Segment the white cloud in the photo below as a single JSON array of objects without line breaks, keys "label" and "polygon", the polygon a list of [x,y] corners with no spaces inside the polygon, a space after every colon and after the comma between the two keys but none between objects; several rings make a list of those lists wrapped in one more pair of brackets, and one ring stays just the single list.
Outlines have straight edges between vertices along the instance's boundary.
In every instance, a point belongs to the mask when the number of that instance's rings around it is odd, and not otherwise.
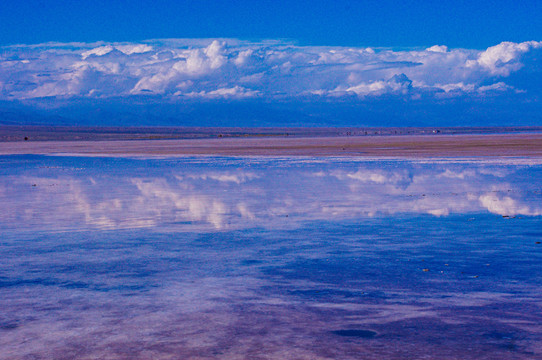
[{"label": "white cloud", "polygon": [[81,56],[83,60],[87,59],[89,56],[93,55],[98,56],[102,56],[110,53],[115,49],[127,55],[143,53],[152,51],[153,47],[146,44],[128,44],[124,45],[109,45],[101,46],[82,52]]},{"label": "white cloud", "polygon": [[507,76],[512,72],[520,69],[523,65],[520,61],[521,55],[528,52],[533,49],[537,49],[542,48],[542,42],[530,41],[521,43],[506,42],[490,47],[485,51],[480,54],[475,62],[470,61],[467,65],[471,66],[478,65],[488,70],[492,75]]},{"label": "white cloud", "polygon": [[[386,81],[375,81],[368,83],[361,83],[343,90],[348,93],[354,93],[359,96],[375,95],[376,96],[386,94],[406,94],[411,87],[412,81],[410,81],[406,75],[402,74],[398,75],[395,75],[390,79]],[[339,92],[342,90],[340,87],[335,90],[335,92]]]},{"label": "white cloud", "polygon": [[457,83],[442,84],[438,84],[435,86],[445,91],[446,93],[451,92],[457,91],[468,92],[472,92],[476,89],[474,84],[466,84],[462,82]]},{"label": "white cloud", "polygon": [[153,47],[146,44],[128,44],[126,45],[119,45],[115,46],[115,48],[127,55],[143,53],[152,51]]},{"label": "white cloud", "polygon": [[245,98],[250,98],[259,96],[259,91],[251,90],[239,86],[235,86],[231,88],[222,88],[207,92],[205,91],[198,92],[194,92],[183,94],[180,90],[173,95],[184,95],[188,97],[199,98],[238,98],[236,99]]},{"label": "white cloud", "polygon": [[344,96],[364,98],[389,94],[414,99],[416,95],[457,96],[486,96],[521,91],[508,83],[507,78],[523,69],[538,69],[530,61],[536,61],[536,57],[527,54],[542,50],[542,42],[531,41],[520,43],[504,42],[484,50],[450,49],[444,45],[435,45],[426,49],[396,51],[388,49],[300,46],[278,41],[258,42],[246,42],[234,39],[172,39],[147,41],[139,43],[56,43],[3,47],[0,58],[0,99],[25,99],[55,96],[68,97],[98,97],[158,94],[173,100],[178,96],[198,98],[242,98],[259,96],[266,98],[293,98],[301,96],[319,96],[331,99]]},{"label": "white cloud", "polygon": [[449,50],[448,49],[447,46],[441,45],[434,45],[434,46],[427,48],[426,51],[436,52],[445,53]]},{"label": "white cloud", "polygon": [[82,58],[85,59],[92,55],[101,56],[110,53],[114,49],[112,45],[108,45],[106,46],[102,46],[86,51],[81,54]]},{"label": "white cloud", "polygon": [[479,92],[483,92],[481,93],[488,92],[502,92],[510,90],[514,90],[514,87],[508,85],[503,82],[500,82],[485,86],[478,87],[477,91]]}]

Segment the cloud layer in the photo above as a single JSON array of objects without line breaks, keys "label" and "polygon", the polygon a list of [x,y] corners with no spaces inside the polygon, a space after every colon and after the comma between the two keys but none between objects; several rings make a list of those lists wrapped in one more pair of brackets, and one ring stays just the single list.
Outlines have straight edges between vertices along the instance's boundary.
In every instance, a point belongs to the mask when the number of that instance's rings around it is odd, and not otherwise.
[{"label": "cloud layer", "polygon": [[174,101],[178,99],[233,99],[254,98],[273,99],[324,98],[329,101],[337,101],[343,98],[360,99],[389,95],[415,100],[421,97],[440,98],[464,96],[486,97],[526,91],[509,81],[517,74],[540,72],[539,57],[542,51],[542,42],[531,41],[520,43],[504,42],[484,50],[450,49],[443,45],[436,45],[425,49],[403,50],[360,48],[299,46],[282,41],[248,42],[232,39],[147,40],[140,43],[51,43],[36,45],[22,45],[0,48],[0,100],[21,100],[51,97],[64,98],[101,98],[152,95]]}]

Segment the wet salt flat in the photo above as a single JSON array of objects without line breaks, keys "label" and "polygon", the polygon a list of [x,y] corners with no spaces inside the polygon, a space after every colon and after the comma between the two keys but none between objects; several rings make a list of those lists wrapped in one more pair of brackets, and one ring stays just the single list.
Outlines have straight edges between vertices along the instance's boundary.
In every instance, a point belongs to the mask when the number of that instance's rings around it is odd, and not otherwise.
[{"label": "wet salt flat", "polygon": [[509,359],[542,359],[542,162],[531,159],[486,160],[406,160],[319,158],[235,158],[201,157],[145,159],[25,156],[0,156],[0,359]]}]

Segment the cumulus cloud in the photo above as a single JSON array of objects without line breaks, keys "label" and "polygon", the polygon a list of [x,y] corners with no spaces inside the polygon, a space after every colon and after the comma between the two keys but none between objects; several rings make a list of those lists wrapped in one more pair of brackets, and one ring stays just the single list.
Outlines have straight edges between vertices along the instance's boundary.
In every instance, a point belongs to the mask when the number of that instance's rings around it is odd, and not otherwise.
[{"label": "cumulus cloud", "polygon": [[534,49],[538,49],[542,48],[542,42],[530,41],[521,43],[505,42],[495,46],[489,47],[487,50],[480,53],[477,60],[469,60],[467,66],[472,67],[479,66],[485,69],[492,75],[508,76],[511,72],[519,70],[523,65],[520,61],[521,55]]},{"label": "cumulus cloud", "polygon": [[448,50],[447,46],[441,45],[435,45],[426,49],[427,51],[443,53],[447,52]]},{"label": "cumulus cloud", "polygon": [[[386,94],[399,94],[406,95],[412,88],[412,82],[405,74],[395,75],[390,79],[383,81],[382,80],[365,83],[365,82],[346,88],[340,86],[326,94],[333,95],[338,96],[346,94],[354,94],[361,97],[370,96],[378,96]],[[317,94],[325,94],[325,90],[321,90],[313,93]]]},{"label": "cumulus cloud", "polygon": [[530,56],[542,50],[542,42],[531,41],[520,43],[504,42],[484,50],[462,49],[450,49],[444,45],[435,45],[425,49],[413,50],[399,50],[367,48],[300,46],[281,41],[249,42],[232,39],[172,39],[146,41],[139,43],[54,43],[3,47],[0,53],[0,99],[5,100],[56,97],[68,98],[77,97],[99,98],[140,95],[159,95],[174,101],[180,97],[217,99],[222,98],[236,99],[257,97],[272,98],[324,97],[331,100],[342,97],[366,98],[389,95],[412,99],[422,96],[483,96],[522,91],[507,82],[512,74],[531,68],[537,69],[537,56]]},{"label": "cumulus cloud", "polygon": [[235,86],[231,88],[221,88],[214,90],[206,92],[207,91],[193,92],[184,94],[180,91],[176,92],[174,95],[191,97],[196,98],[235,98],[239,99],[244,98],[250,98],[257,97],[261,92],[254,90],[250,90],[240,86]]}]

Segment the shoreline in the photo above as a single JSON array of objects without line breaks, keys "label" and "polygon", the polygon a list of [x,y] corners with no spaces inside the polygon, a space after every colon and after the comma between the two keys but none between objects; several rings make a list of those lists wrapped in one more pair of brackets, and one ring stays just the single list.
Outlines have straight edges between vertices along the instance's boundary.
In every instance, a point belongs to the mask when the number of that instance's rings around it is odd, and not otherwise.
[{"label": "shoreline", "polygon": [[300,127],[122,127],[78,126],[0,125],[0,142],[17,142],[26,140],[33,141],[108,141],[131,140],[160,140],[193,139],[240,138],[263,138],[276,137],[280,138],[293,137],[299,138],[326,137],[351,137],[413,136],[420,135],[487,135],[510,134],[531,134],[542,133],[542,126],[517,126],[457,127]]},{"label": "shoreline", "polygon": [[302,156],[389,157],[417,157],[421,158],[450,157],[542,157],[542,133],[503,133],[499,134],[455,134],[360,136],[321,136],[299,137],[293,136],[235,137],[174,139],[92,140],[7,141],[0,142],[0,155],[22,155],[26,154],[41,155],[128,156],[184,156],[189,155],[242,156]]}]

